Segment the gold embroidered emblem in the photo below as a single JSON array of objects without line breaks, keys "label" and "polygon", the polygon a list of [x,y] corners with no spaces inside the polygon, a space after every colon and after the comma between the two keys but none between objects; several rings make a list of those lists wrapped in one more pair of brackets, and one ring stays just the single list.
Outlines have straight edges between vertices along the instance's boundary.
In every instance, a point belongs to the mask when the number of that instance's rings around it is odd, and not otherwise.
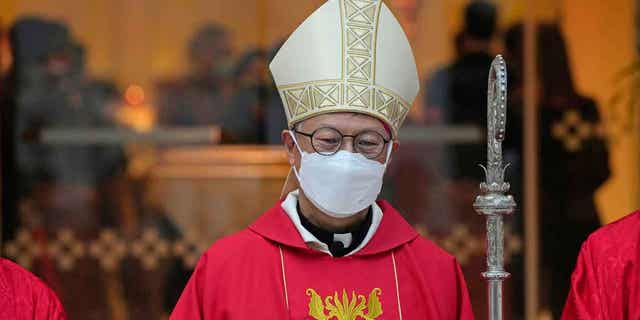
[{"label": "gold embroidered emblem", "polygon": [[306,294],[310,297],[309,308],[309,315],[317,320],[373,320],[381,316],[383,312],[379,296],[381,293],[381,288],[374,288],[367,299],[365,296],[360,294],[356,295],[355,291],[352,291],[350,299],[348,296],[346,290],[342,289],[342,297],[341,301],[336,290],[333,296],[328,296],[323,299],[314,289],[308,288]]}]

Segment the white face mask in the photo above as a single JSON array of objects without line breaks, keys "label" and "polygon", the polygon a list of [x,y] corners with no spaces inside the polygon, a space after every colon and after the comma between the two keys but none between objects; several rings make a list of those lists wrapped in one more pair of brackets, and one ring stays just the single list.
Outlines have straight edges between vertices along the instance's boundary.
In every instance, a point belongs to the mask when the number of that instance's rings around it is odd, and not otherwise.
[{"label": "white face mask", "polygon": [[315,152],[310,154],[303,151],[299,146],[293,132],[288,131],[301,154],[300,172],[293,165],[293,169],[302,189],[309,200],[319,209],[328,215],[337,218],[344,218],[352,216],[373,204],[381,190],[384,175],[390,154],[392,144],[390,140],[387,150],[386,162],[382,164],[374,160],[368,159],[361,154],[342,150],[331,156],[325,156]]}]

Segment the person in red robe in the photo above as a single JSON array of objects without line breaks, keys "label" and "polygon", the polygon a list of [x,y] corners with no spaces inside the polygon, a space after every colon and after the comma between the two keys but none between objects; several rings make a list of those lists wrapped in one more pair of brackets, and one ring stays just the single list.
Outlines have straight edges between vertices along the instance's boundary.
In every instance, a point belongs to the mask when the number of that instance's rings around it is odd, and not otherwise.
[{"label": "person in red robe", "polygon": [[571,279],[571,289],[563,313],[562,320],[574,319],[581,320],[596,319],[600,320],[627,319],[640,319],[640,210],[594,232],[584,243],[577,261],[576,267]]},{"label": "person in red robe", "polygon": [[200,259],[171,316],[170,320],[275,319],[355,320],[410,319],[466,320],[474,318],[462,272],[455,258],[418,234],[387,201],[377,199],[382,187],[383,177],[392,154],[398,147],[398,130],[417,94],[419,83],[414,58],[408,41],[395,17],[381,0],[329,0],[306,20],[285,43],[271,63],[270,68],[283,101],[289,129],[282,132],[284,147],[293,173],[285,184],[282,199],[245,230],[217,241]]},{"label": "person in red robe", "polygon": [[63,307],[55,293],[45,284],[39,279],[28,271],[8,260],[0,258],[0,320],[65,320],[66,316]]}]

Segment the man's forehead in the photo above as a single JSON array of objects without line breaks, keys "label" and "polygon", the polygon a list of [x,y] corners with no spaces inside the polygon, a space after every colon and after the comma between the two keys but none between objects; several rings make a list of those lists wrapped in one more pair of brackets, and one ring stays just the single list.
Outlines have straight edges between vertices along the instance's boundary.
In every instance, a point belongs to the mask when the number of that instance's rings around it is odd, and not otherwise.
[{"label": "man's forehead", "polygon": [[383,132],[388,131],[382,121],[377,118],[365,114],[346,112],[342,112],[338,113],[331,113],[318,115],[300,122],[305,128],[312,129],[327,126],[333,127],[337,129],[352,130],[358,130],[371,129]]}]

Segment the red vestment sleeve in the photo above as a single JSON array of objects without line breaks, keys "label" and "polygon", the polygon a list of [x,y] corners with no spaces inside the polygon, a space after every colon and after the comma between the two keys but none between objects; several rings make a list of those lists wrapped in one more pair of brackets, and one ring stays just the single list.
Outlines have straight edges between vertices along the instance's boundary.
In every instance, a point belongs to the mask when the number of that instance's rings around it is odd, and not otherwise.
[{"label": "red vestment sleeve", "polygon": [[583,246],[579,255],[576,266],[571,279],[571,286],[569,295],[567,299],[562,317],[563,320],[584,319],[603,319],[601,307],[601,299],[598,287],[599,282],[594,268],[592,255],[589,248],[588,240]]},{"label": "red vestment sleeve", "polygon": [[[35,319],[42,320],[67,320],[66,315],[63,307],[56,295],[52,290],[47,287],[43,287],[39,292],[34,292],[37,296],[35,299],[34,308],[34,312],[36,315]],[[21,306],[18,306],[19,311]]]},{"label": "red vestment sleeve", "polygon": [[[204,286],[207,282],[206,276],[207,258],[207,252],[200,259],[197,265],[181,295],[170,317],[170,320],[203,320],[204,318],[203,306]],[[211,303],[211,301],[207,301],[207,303]]]},{"label": "red vestment sleeve", "polygon": [[47,285],[34,275],[21,267],[7,260],[0,258],[0,320],[66,320],[66,315],[64,309],[60,301],[56,295]]}]

